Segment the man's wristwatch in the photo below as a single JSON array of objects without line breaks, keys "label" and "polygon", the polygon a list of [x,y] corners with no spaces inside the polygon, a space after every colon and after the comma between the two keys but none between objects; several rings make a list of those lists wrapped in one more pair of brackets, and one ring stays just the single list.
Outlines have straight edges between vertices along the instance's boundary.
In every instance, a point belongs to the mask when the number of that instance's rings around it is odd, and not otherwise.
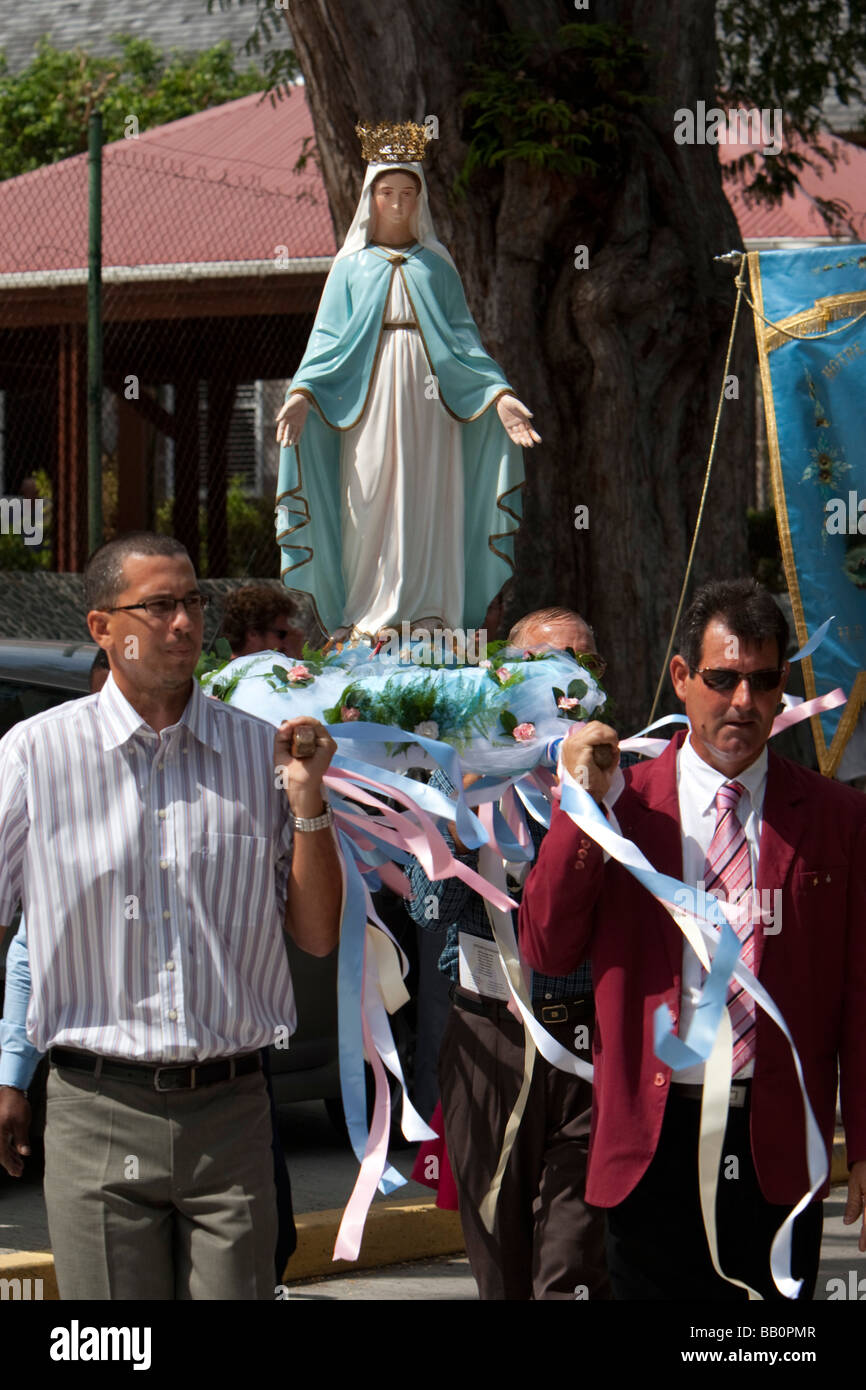
[{"label": "man's wristwatch", "polygon": [[333,825],[333,816],[330,804],[326,802],[324,812],[317,817],[303,817],[297,816],[290,812],[290,817],[293,830],[301,832],[313,832],[329,827]]}]

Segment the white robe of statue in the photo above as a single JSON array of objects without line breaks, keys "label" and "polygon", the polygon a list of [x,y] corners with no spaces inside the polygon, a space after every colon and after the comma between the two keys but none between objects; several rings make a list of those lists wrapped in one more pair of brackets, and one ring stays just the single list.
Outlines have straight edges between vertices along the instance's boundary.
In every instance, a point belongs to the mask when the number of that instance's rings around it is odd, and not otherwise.
[{"label": "white robe of statue", "polygon": [[[401,619],[430,620],[427,626],[457,628],[461,622],[464,594],[463,516],[464,511],[461,428],[439,402],[435,384],[418,329],[385,327],[362,421],[343,436],[341,454],[343,564],[347,596],[343,623],[360,633],[377,634],[381,629],[398,625]],[[415,318],[400,270],[394,273],[384,324],[414,322]]]}]

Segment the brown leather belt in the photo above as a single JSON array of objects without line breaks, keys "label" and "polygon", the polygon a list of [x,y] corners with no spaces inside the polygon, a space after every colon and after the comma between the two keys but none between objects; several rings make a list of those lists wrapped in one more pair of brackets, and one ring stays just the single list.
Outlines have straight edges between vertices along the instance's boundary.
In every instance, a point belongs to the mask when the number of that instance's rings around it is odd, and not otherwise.
[{"label": "brown leather belt", "polygon": [[[545,1004],[535,1001],[533,1005],[533,1011],[538,1019],[545,1023],[565,1023],[576,1017],[592,1020],[594,1012],[593,996],[589,994],[575,999],[555,1003]],[[488,999],[463,990],[458,984],[452,983],[449,991],[450,997],[457,1006],[479,1015],[498,1020],[506,1016],[513,1019],[513,1015],[509,1011],[507,1001]]]},{"label": "brown leather belt", "polygon": [[94,1076],[152,1088],[158,1092],[196,1089],[262,1070],[262,1060],[260,1051],[235,1057],[191,1064],[171,1065],[157,1065],[132,1061],[121,1061],[61,1047],[50,1049],[49,1058],[52,1065],[89,1074]]}]

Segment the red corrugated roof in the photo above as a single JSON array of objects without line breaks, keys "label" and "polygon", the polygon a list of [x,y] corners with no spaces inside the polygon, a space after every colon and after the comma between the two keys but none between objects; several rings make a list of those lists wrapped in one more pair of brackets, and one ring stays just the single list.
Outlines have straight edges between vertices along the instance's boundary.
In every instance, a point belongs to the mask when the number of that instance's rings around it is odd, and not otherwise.
[{"label": "red corrugated roof", "polygon": [[[305,142],[315,136],[303,87],[298,86],[281,103],[253,95],[108,145],[103,152],[103,266],[123,267],[273,260],[282,245],[292,259],[333,256],[335,247],[327,199],[319,171],[311,159],[301,174],[292,171]],[[83,154],[0,184],[0,273],[83,269],[87,263],[87,156]],[[866,150],[845,144],[835,173],[822,160],[822,176],[807,168],[802,175],[803,187],[774,208],[747,205],[740,185],[726,178],[725,188],[745,238],[827,236],[827,230],[813,204],[814,195],[842,199],[852,206],[859,237],[866,239]],[[721,144],[718,152],[724,164],[746,150],[746,146]]]},{"label": "red corrugated roof", "polygon": [[[292,172],[304,140],[314,134],[302,86],[278,103],[255,94],[105,146],[103,160],[103,265],[120,267],[275,259],[278,247],[287,246],[290,258],[331,256],[335,249],[327,199],[319,171],[310,160],[302,173]],[[82,154],[0,184],[0,273],[84,268],[87,263],[87,154]]]},{"label": "red corrugated roof", "polygon": [[[818,166],[817,170],[807,167],[800,173],[801,186],[774,208],[762,204],[748,205],[743,195],[742,185],[729,177],[724,178],[724,189],[736,216],[744,238],[811,238],[831,235],[814,202],[815,197],[846,202],[851,208],[850,218],[859,240],[866,239],[866,149],[834,139],[824,131],[824,142],[839,155],[835,172],[826,161],[814,155],[809,156]],[[749,152],[751,146],[736,144],[720,144],[718,148],[722,166]]]}]

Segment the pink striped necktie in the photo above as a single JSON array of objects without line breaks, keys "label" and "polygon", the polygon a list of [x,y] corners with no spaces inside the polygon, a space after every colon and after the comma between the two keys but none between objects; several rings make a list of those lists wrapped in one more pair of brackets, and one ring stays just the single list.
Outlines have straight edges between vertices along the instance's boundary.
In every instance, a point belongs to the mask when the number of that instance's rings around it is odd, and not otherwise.
[{"label": "pink striped necktie", "polygon": [[[745,787],[741,783],[734,781],[722,784],[715,797],[717,816],[714,834],[707,853],[705,880],[706,891],[714,894],[730,904],[740,904],[742,910],[733,916],[732,924],[741,942],[741,960],[753,973],[755,968],[755,942],[751,906],[752,873],[750,851],[745,832],[735,811]],[[756,1013],[754,999],[733,979],[729,985],[727,999],[733,1034],[733,1077],[754,1057]]]}]

